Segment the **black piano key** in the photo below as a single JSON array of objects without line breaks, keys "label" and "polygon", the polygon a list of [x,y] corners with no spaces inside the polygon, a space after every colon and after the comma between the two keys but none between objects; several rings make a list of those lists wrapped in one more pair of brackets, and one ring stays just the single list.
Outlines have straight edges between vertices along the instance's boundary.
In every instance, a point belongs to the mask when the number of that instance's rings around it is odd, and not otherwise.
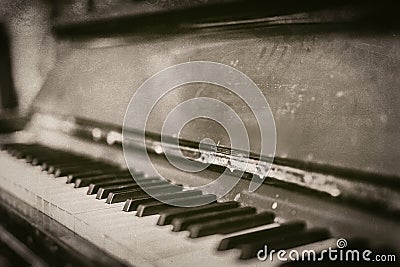
[{"label": "black piano key", "polygon": [[7,150],[7,152],[11,155],[15,155],[19,153],[21,153],[25,155],[33,154],[38,153],[42,154],[47,153],[51,150],[45,149],[40,149],[33,147],[24,147],[18,146],[20,147],[9,147]]},{"label": "black piano key", "polygon": [[[137,191],[133,193],[129,198],[130,200],[134,200],[141,199],[145,197],[150,198],[154,200],[153,198],[144,191],[142,190],[135,190]],[[111,194],[115,194],[116,196],[120,193],[114,193],[114,192]]]},{"label": "black piano key", "polygon": [[153,195],[160,195],[174,193],[183,191],[183,186],[181,185],[172,185],[168,183],[169,184],[154,186],[149,186],[143,185],[141,186],[145,188],[145,192],[148,194]]},{"label": "black piano key", "polygon": [[282,225],[275,227],[258,231],[248,233],[240,235],[230,237],[222,239],[219,245],[218,250],[222,251],[235,248],[242,244],[248,243],[255,242],[261,239],[274,237],[285,234],[291,234],[305,229],[306,224],[302,221],[292,221],[294,222],[283,223]]},{"label": "black piano key", "polygon": [[72,157],[68,156],[56,157],[58,156],[54,156],[45,160],[41,164],[42,169],[47,171],[50,166],[59,167],[64,167],[73,164],[77,164],[87,162],[101,162],[90,158]]},{"label": "black piano key", "polygon": [[10,156],[18,158],[24,158],[31,153],[28,152],[30,151],[25,151],[22,149],[10,149],[7,151]]},{"label": "black piano key", "polygon": [[[130,198],[126,199],[123,209],[123,211],[128,212],[136,211],[137,207],[141,204],[152,202],[156,202],[156,201],[153,197],[146,195],[142,196],[141,196],[134,198],[136,199]],[[110,194],[107,199],[107,203],[111,204],[112,203],[117,203],[112,201],[119,201],[123,199],[124,198],[120,198],[117,200],[113,200],[117,198],[116,197],[114,194]]]},{"label": "black piano key", "polygon": [[12,153],[10,153],[12,157],[14,157],[18,159],[22,159],[26,157],[27,155],[26,153],[19,151],[15,151]]},{"label": "black piano key", "polygon": [[9,150],[15,150],[27,153],[48,153],[52,151],[58,151],[56,150],[50,149],[49,147],[45,147],[36,145],[20,145],[16,146],[13,146],[8,149]]},{"label": "black piano key", "polygon": [[[53,173],[58,169],[62,169],[78,167],[83,167],[90,166],[94,168],[108,169],[109,168],[116,168],[116,166],[105,162],[92,160],[86,159],[88,160],[79,160],[63,163],[55,164],[49,163],[48,165],[50,165],[47,170],[48,173]],[[43,165],[47,165],[45,164],[41,164],[43,169]]]},{"label": "black piano key", "polygon": [[132,178],[115,178],[113,179],[101,182],[97,181],[91,183],[89,186],[87,193],[89,195],[93,194],[97,194],[98,190],[103,187],[112,186],[118,186],[127,184],[132,182],[135,184]]},{"label": "black piano key", "polygon": [[[142,191],[142,189],[132,178],[132,183],[124,185],[108,186],[99,188],[99,189],[96,196],[97,199],[103,199],[107,198],[110,193],[127,192],[133,192],[131,193]],[[160,180],[156,181],[148,183],[144,184],[146,185],[141,185],[145,188],[149,188],[163,186],[163,187],[167,186],[171,187],[168,183],[168,182]]]},{"label": "black piano key", "polygon": [[88,160],[71,160],[67,162],[61,163],[54,163],[46,162],[41,165],[42,170],[47,172],[49,173],[53,173],[57,170],[55,169],[70,168],[84,166],[98,166],[96,165],[103,166],[112,167],[112,166],[102,162],[97,162],[92,160],[86,159]]},{"label": "black piano key", "polygon": [[105,170],[111,170],[116,168],[117,167],[105,166],[101,164],[91,164],[85,165],[85,164],[81,166],[75,166],[63,168],[56,168],[53,172],[49,172],[47,173],[51,173],[56,177],[63,177],[68,175],[71,174],[82,172],[84,171],[104,169]]},{"label": "black piano key", "polygon": [[248,215],[257,213],[255,207],[242,207],[240,208],[232,209],[220,211],[211,212],[189,216],[181,216],[177,217],[172,220],[173,230],[171,231],[177,232],[186,230],[189,226],[195,224],[203,222],[210,222],[215,220],[224,219],[241,215]]},{"label": "black piano key", "polygon": [[[71,183],[75,183],[76,180],[82,178],[88,178],[105,174],[111,173],[113,171],[105,170],[91,170],[87,171],[84,171],[79,173],[67,175],[67,179],[66,182],[67,184]],[[117,173],[119,172],[117,171],[116,171]]]},{"label": "black piano key", "polygon": [[[77,179],[75,182],[75,188],[87,187],[88,186],[91,184],[96,183],[101,183],[113,181],[118,182],[124,181],[125,183],[129,183],[133,182],[133,178],[129,177],[97,177],[97,179]],[[118,184],[121,185],[121,183]]]},{"label": "black piano key", "polygon": [[324,240],[330,238],[330,234],[328,230],[323,228],[316,228],[312,229],[309,229],[289,234],[284,234],[270,238],[264,238],[260,239],[253,243],[244,244],[240,246],[241,253],[240,255],[240,259],[248,259],[256,257],[258,251],[264,249],[264,246],[267,245],[269,251],[273,250],[278,251],[278,250],[287,249],[308,244]]},{"label": "black piano key", "polygon": [[26,157],[26,161],[32,165],[36,166],[37,165],[41,165],[48,161],[49,160],[53,159],[57,159],[58,161],[63,160],[70,160],[71,158],[71,156],[63,155],[62,156],[52,155],[42,156],[30,155]]},{"label": "black piano key", "polygon": [[27,146],[23,147],[19,146],[20,147],[14,147],[13,149],[9,150],[8,151],[9,154],[15,156],[19,158],[24,158],[28,163],[33,158],[38,156],[43,157],[50,159],[57,157],[64,156],[68,154],[64,151],[62,151],[54,150],[49,148],[37,146]]},{"label": "black piano key", "polygon": [[151,203],[163,203],[162,201],[168,200],[185,198],[197,196],[201,196],[203,192],[196,190],[193,190],[189,191],[183,191],[175,193],[166,194],[158,195],[153,195],[158,198],[158,200],[150,196],[146,196],[140,197],[133,199],[134,198],[128,199],[126,200],[125,205],[123,210],[126,211],[135,211],[140,204]]},{"label": "black piano key", "polygon": [[28,164],[29,162],[30,157],[31,159],[31,154],[28,152],[23,152],[15,150],[13,151],[8,151],[8,152],[10,155],[11,156],[18,159],[24,159]]},{"label": "black piano key", "polygon": [[149,177],[144,175],[143,173],[139,172],[133,174],[135,179],[136,180],[141,182],[146,183],[146,181],[152,181],[156,179],[164,181],[166,180],[164,180],[159,177]]},{"label": "black piano key", "polygon": [[[110,193],[107,197],[106,202],[107,204],[111,204],[118,203],[126,201],[130,199],[132,203],[136,203],[134,201],[143,199],[147,199],[147,200],[151,201],[155,200],[153,198],[147,195],[148,194],[141,190],[129,190],[131,191],[115,192]],[[132,199],[135,198],[134,200]]]},{"label": "black piano key", "polygon": [[67,184],[71,183],[75,183],[75,185],[79,184],[86,184],[86,186],[92,182],[93,181],[100,181],[110,179],[110,180],[114,179],[131,178],[132,181],[134,179],[128,174],[118,174],[118,170],[117,172],[103,173],[97,174],[90,176],[80,178],[79,175],[73,174],[70,175],[72,176],[67,176],[66,182]]},{"label": "black piano key", "polygon": [[173,207],[174,203],[176,205],[188,204],[197,203],[203,203],[203,201],[216,201],[216,195],[207,194],[206,195],[196,196],[184,198],[175,199],[168,204],[156,201],[148,203],[141,204],[137,207],[137,211],[136,216],[141,217],[157,214],[158,213],[165,209]]},{"label": "black piano key", "polygon": [[[125,201],[128,199],[137,197],[141,198],[142,197],[148,196],[148,195],[141,187],[145,188],[147,190],[145,191],[150,191],[154,190],[154,194],[151,195],[160,195],[172,193],[181,191],[183,188],[180,186],[172,186],[164,181],[160,181],[164,184],[158,185],[155,183],[142,184],[140,188],[128,190],[121,190],[110,192],[107,197],[106,203],[111,204]],[[159,183],[161,182],[156,182]]]},{"label": "black piano key", "polygon": [[91,177],[81,178],[76,179],[74,183],[75,183],[75,187],[83,187],[88,186],[92,183],[100,183],[117,179],[124,179],[132,181],[134,181],[130,174],[119,175],[107,174],[104,174],[100,175]]},{"label": "black piano key", "polygon": [[44,152],[36,153],[27,152],[24,158],[26,161],[32,165],[40,165],[44,163],[45,161],[54,160],[65,159],[69,159],[72,157],[67,155],[58,153],[48,153]]},{"label": "black piano key", "polygon": [[95,159],[87,157],[80,155],[75,155],[63,153],[48,153],[37,155],[39,154],[34,154],[30,153],[30,155],[42,161],[45,161],[41,164],[47,164],[45,163],[52,164],[61,164],[69,162],[89,160],[94,161]]},{"label": "black piano key", "polygon": [[102,170],[104,169],[99,169],[95,170],[91,170],[67,175],[67,183],[73,183],[78,179],[90,179],[91,177],[108,174],[108,175],[112,175],[116,177],[118,176],[121,177],[125,177],[125,175],[130,175],[129,171],[127,170],[113,169]]},{"label": "black piano key", "polygon": [[7,151],[17,147],[22,147],[30,145],[31,144],[17,143],[3,143],[5,144],[0,144],[0,150],[7,150]]},{"label": "black piano key", "polygon": [[[96,162],[90,161],[85,161],[79,160],[81,161],[71,161],[70,163],[66,164],[50,164],[52,163],[44,164],[44,162],[41,166],[42,170],[50,174],[56,174],[57,176],[61,176],[55,173],[60,172],[64,170],[72,169],[81,167],[82,168],[86,167],[99,168],[104,168],[102,169],[108,168],[112,168],[114,167],[109,165],[107,166],[103,163]],[[46,168],[42,167],[45,166]]]},{"label": "black piano key", "polygon": [[154,202],[140,204],[137,208],[137,211],[136,216],[141,217],[149,216],[150,215],[154,215],[165,209],[172,207],[171,205],[157,201],[152,201]]},{"label": "black piano key", "polygon": [[112,192],[118,192],[135,191],[133,192],[141,191],[140,186],[137,184],[132,180],[130,183],[122,185],[116,185],[103,187],[99,188],[98,193],[97,191],[96,199],[104,199]]},{"label": "black piano key", "polygon": [[[150,196],[146,195],[144,196],[138,196],[140,197],[126,199],[125,206],[124,204],[123,211],[129,212],[134,211],[135,211],[140,204],[152,202],[158,201],[157,200]],[[202,192],[198,190],[191,190],[189,191],[184,191],[175,193],[160,195],[155,195],[158,199],[163,200],[177,199],[178,198],[189,197],[202,195]],[[107,198],[107,203],[117,203],[117,200],[114,199],[114,195],[110,194],[108,200]],[[123,201],[118,201],[121,202]]]},{"label": "black piano key", "polygon": [[204,195],[192,197],[176,199],[175,199],[170,203],[174,206],[189,206],[187,207],[195,206],[204,205],[204,203],[212,203],[217,201],[217,196],[216,196],[212,194],[204,194]]},{"label": "black piano key", "polygon": [[147,185],[145,184],[141,186],[144,187],[147,193],[153,195],[158,195],[171,193],[178,192],[183,190],[183,186],[181,185],[172,185],[168,183],[169,184],[154,186],[150,185],[152,184]]},{"label": "black piano key", "polygon": [[180,216],[190,216],[196,214],[208,212],[220,211],[223,210],[236,208],[240,206],[239,202],[231,201],[227,202],[225,202],[219,203],[209,204],[202,206],[195,207],[179,208],[172,208],[162,212],[161,211],[159,219],[156,225],[161,225],[159,226],[170,224],[175,217]]},{"label": "black piano key", "polygon": [[27,162],[28,162],[32,165],[41,165],[47,163],[58,163],[70,161],[85,160],[89,159],[86,157],[71,154],[61,153],[30,153],[26,158]]},{"label": "black piano key", "polygon": [[58,163],[53,163],[46,161],[44,163],[40,164],[40,166],[43,171],[50,172],[54,172],[55,168],[62,167],[70,167],[72,163],[73,164],[78,164],[82,162],[82,160],[74,160],[67,163],[62,163],[56,162]]},{"label": "black piano key", "polygon": [[[121,178],[122,179],[118,178],[118,180],[112,179],[109,180],[104,182],[100,182],[96,181],[91,183],[87,192],[88,195],[93,194],[97,194],[98,190],[102,187],[112,186],[116,186],[126,184],[125,180]],[[143,184],[149,183],[153,183],[161,180],[158,178],[149,178],[145,180],[147,181],[143,181]],[[136,184],[136,180],[135,182],[132,177],[128,180]]]},{"label": "black piano key", "polygon": [[301,232],[277,237],[273,240],[271,240],[271,248],[278,250],[291,248],[308,244],[320,241],[325,240],[331,237],[329,230],[325,228],[311,228]]},{"label": "black piano key", "polygon": [[70,174],[74,174],[77,173],[91,170],[104,169],[110,169],[108,168],[97,168],[89,166],[72,166],[74,167],[61,168],[57,168],[51,172],[47,172],[52,174],[56,177],[60,177],[67,176]]},{"label": "black piano key", "polygon": [[[102,199],[107,198],[107,196],[111,193],[119,193],[132,192],[132,194],[140,193],[142,192],[144,193],[142,188],[132,179],[132,183],[125,185],[113,185],[102,187],[99,188],[96,198],[98,199]],[[161,180],[156,180],[153,182],[149,183],[148,187],[149,186],[161,186],[168,186],[170,185],[166,182]]]},{"label": "black piano key", "polygon": [[146,192],[141,189],[143,188],[137,188],[139,189],[125,190],[127,191],[117,192],[112,192],[107,196],[107,200],[110,202],[112,202],[108,204],[127,201],[125,200],[129,199],[135,200],[138,199],[147,198],[151,198]]},{"label": "black piano key", "polygon": [[202,192],[199,190],[190,190],[186,191],[181,191],[170,193],[158,195],[154,195],[158,200],[163,201],[173,199],[181,199],[189,197],[195,197],[202,196]]},{"label": "black piano key", "polygon": [[240,216],[231,218],[216,220],[215,221],[196,224],[189,226],[188,229],[190,233],[189,237],[194,238],[215,234],[226,234],[251,228],[267,224],[272,223],[275,217],[274,213],[268,212],[261,212],[261,213],[253,215]]},{"label": "black piano key", "polygon": [[80,173],[87,171],[94,170],[100,170],[113,171],[117,171],[118,169],[117,167],[101,166],[81,166],[77,167],[63,168],[58,168],[52,173],[54,176],[55,177],[67,177],[68,175],[72,175]]}]

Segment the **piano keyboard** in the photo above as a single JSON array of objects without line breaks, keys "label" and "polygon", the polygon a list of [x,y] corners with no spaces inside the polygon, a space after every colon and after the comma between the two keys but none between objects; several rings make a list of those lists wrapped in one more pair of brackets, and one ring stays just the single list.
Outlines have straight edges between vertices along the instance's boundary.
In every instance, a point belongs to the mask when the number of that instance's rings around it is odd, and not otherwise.
[{"label": "piano keyboard", "polygon": [[246,265],[279,266],[280,261],[264,262],[257,260],[257,252],[266,245],[275,250],[294,248],[299,250],[312,248],[317,251],[336,246],[336,238],[332,237],[327,229],[307,227],[304,221],[285,221],[279,218],[271,211],[257,211],[255,207],[243,206],[237,201],[218,202],[214,195],[206,194],[196,190],[189,190],[184,187],[172,187],[165,181],[157,177],[147,177],[138,171],[135,178],[145,181],[146,190],[156,193],[160,199],[169,199],[176,203],[192,203],[201,199],[208,199],[213,202],[207,205],[189,208],[173,207],[154,199],[145,193],[131,177],[129,171],[103,161],[65,151],[53,149],[37,144],[10,144],[2,146],[0,165],[2,170],[0,182],[1,187],[106,251],[133,265],[142,266],[185,266],[189,263],[195,266],[207,264],[209,266],[239,266]]}]

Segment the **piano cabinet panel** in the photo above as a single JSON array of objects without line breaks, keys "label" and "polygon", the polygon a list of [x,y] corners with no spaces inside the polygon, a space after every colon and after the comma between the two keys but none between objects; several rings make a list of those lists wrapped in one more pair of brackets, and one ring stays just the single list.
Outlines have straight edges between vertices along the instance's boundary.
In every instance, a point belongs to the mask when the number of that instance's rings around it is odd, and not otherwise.
[{"label": "piano cabinet panel", "polygon": [[[209,60],[233,66],[247,75],[259,86],[269,103],[274,115],[277,131],[277,156],[322,163],[391,175],[400,175],[400,165],[396,162],[400,156],[399,135],[400,129],[398,108],[400,104],[399,92],[400,78],[398,61],[400,57],[400,39],[397,32],[386,31],[378,32],[335,26],[303,25],[265,28],[248,28],[236,31],[220,30],[206,30],[190,34],[166,35],[162,37],[142,36],[127,36],[59,41],[56,63],[34,104],[36,111],[70,115],[121,126],[126,108],[136,89],[150,76],[171,65],[194,60]],[[148,130],[158,133],[167,114],[180,102],[198,96],[207,96],[222,100],[238,112],[247,127],[252,151],[256,152],[261,148],[258,126],[248,107],[238,98],[222,88],[205,84],[196,84],[178,88],[164,97],[154,110],[148,124]],[[198,142],[206,136],[225,146],[231,145],[224,131],[210,131],[210,123],[206,121],[196,121],[183,129],[180,137]]]}]

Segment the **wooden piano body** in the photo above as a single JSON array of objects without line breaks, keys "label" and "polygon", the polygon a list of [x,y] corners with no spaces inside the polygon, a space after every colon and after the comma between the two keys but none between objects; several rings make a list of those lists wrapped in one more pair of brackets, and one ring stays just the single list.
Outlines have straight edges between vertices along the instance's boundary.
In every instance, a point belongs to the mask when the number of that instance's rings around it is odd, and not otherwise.
[{"label": "wooden piano body", "polygon": [[[350,242],[362,238],[371,250],[385,247],[399,253],[400,166],[398,160],[400,153],[399,77],[400,43],[398,24],[391,16],[390,2],[375,6],[369,2],[325,7],[294,6],[291,10],[279,5],[258,4],[254,6],[234,3],[165,11],[164,9],[112,18],[97,17],[75,22],[61,19],[55,24],[54,33],[57,38],[57,55],[55,63],[34,103],[31,122],[25,130],[6,137],[4,143],[36,143],[93,157],[126,168],[121,145],[121,129],[126,109],[135,91],[150,76],[169,66],[190,61],[212,61],[232,66],[249,76],[262,90],[273,112],[277,134],[276,156],[269,176],[256,192],[250,193],[248,189],[252,174],[247,172],[237,186],[219,201],[238,201],[244,206],[254,206],[259,211],[270,211],[276,215],[275,223],[300,220],[306,222],[308,227],[322,227],[329,230],[332,238],[319,244],[320,248],[335,242],[334,238],[345,238]],[[23,200],[105,251],[130,264],[141,265],[243,265],[266,264],[257,260],[237,261],[236,251],[217,252],[215,248],[224,236],[218,235],[189,240],[186,232],[175,233],[155,224],[157,215],[140,218],[129,212],[121,212],[123,204],[106,204],[85,193],[87,188],[73,189],[62,181],[14,159],[2,151],[0,164],[2,169],[1,178],[2,201],[8,202],[9,193]],[[193,84],[178,88],[160,101],[150,116],[148,127],[150,143],[157,143],[162,124],[171,109],[183,101],[196,97],[212,97],[228,103],[242,118],[248,130],[252,155],[258,155],[261,141],[258,126],[249,108],[234,95],[226,90],[209,84]],[[198,186],[212,181],[228,166],[214,165],[199,173],[187,173],[174,169],[161,154],[151,153],[152,160],[163,175],[174,182],[189,186]],[[222,128],[206,120],[197,120],[183,128],[180,138],[192,149],[205,137],[215,140],[221,149],[230,147],[229,138]],[[40,185],[52,184],[51,189],[67,192],[64,200],[34,184],[40,180]],[[88,201],[95,203],[86,210],[78,207]],[[138,171],[144,156],[137,154]],[[74,205],[68,205],[69,200],[76,198]],[[154,145],[148,148],[153,153]]]}]

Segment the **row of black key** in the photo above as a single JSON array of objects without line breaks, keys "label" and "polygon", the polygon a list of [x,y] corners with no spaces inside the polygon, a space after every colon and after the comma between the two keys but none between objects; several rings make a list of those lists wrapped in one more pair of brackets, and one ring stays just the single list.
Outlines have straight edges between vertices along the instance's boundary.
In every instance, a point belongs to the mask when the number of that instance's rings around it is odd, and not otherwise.
[{"label": "row of black key", "polygon": [[[136,216],[140,217],[159,214],[158,226],[171,224],[174,231],[189,231],[191,239],[215,234],[228,234],[269,224],[274,222],[275,215],[268,211],[258,213],[254,207],[240,207],[239,203],[234,201],[218,203],[215,195],[205,194],[197,190],[184,191],[183,186],[172,186],[166,181],[157,178],[148,178],[137,172],[133,181],[130,172],[105,162],[96,160],[80,155],[65,151],[51,149],[40,145],[13,144],[4,146],[10,154],[18,158],[23,158],[32,165],[40,165],[44,171],[51,173],[56,177],[67,177],[67,183],[74,183],[76,188],[89,187],[86,194],[96,194],[96,199],[104,199],[110,204],[121,202],[125,202],[123,209],[126,212],[136,211]],[[266,242],[279,249],[288,248],[318,241],[329,238],[329,233],[324,229],[306,229],[304,222],[291,222],[277,227],[222,239],[218,249],[223,250],[237,248],[241,250],[241,259],[253,258]],[[194,205],[200,201],[206,201],[211,204],[188,208],[172,206],[176,205]],[[152,193],[157,199],[152,198],[148,193]],[[162,200],[168,200],[170,204],[163,203]],[[141,180],[140,187],[135,180]]]}]

